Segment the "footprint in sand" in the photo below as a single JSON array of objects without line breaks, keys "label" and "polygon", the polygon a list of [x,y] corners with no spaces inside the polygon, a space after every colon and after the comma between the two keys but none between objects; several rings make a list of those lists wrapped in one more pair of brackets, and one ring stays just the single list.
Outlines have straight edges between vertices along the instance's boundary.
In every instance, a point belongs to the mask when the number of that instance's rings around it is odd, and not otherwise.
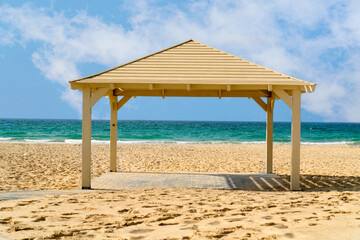
[{"label": "footprint in sand", "polygon": [[24,224],[16,224],[12,226],[6,231],[10,233],[13,232],[24,231],[31,230],[35,230],[35,228],[29,226]]},{"label": "footprint in sand", "polygon": [[172,222],[164,223],[166,222],[162,222],[157,225],[162,226],[173,225],[177,225],[180,223],[176,222]]},{"label": "footprint in sand", "polygon": [[215,209],[212,211],[217,212],[223,212],[230,211],[233,209],[225,208],[227,207],[219,209]]},{"label": "footprint in sand", "polygon": [[248,238],[252,236],[252,234],[251,233],[247,233],[243,236],[247,238]]},{"label": "footprint in sand", "polygon": [[79,203],[79,200],[75,198],[71,198],[66,201],[68,203]]},{"label": "footprint in sand", "polygon": [[278,224],[274,226],[279,229],[284,229],[288,228],[288,226],[283,224]]},{"label": "footprint in sand", "polygon": [[167,214],[165,215],[164,215],[156,219],[155,221],[163,221],[176,218],[177,217],[181,216],[181,214]]},{"label": "footprint in sand", "polygon": [[283,235],[286,237],[289,238],[295,238],[295,235],[292,233],[287,233]]},{"label": "footprint in sand", "polygon": [[0,207],[0,211],[12,211],[15,209],[12,207],[2,207],[1,209]]},{"label": "footprint in sand", "polygon": [[154,231],[154,229],[138,229],[130,231],[131,234],[139,234],[148,233]]},{"label": "footprint in sand", "polygon": [[46,217],[42,216],[38,217],[35,216],[36,219],[32,222],[37,222],[46,221]]},{"label": "footprint in sand", "polygon": [[198,221],[190,220],[185,220],[184,223],[187,224],[192,224],[197,222]]},{"label": "footprint in sand", "polygon": [[10,224],[12,221],[12,217],[9,217],[5,218],[0,218],[0,224]]},{"label": "footprint in sand", "polygon": [[244,217],[242,218],[235,218],[227,219],[228,222],[233,222],[242,221],[246,218]]},{"label": "footprint in sand", "polygon": [[121,209],[116,212],[120,213],[126,213],[130,211],[130,209]]},{"label": "footprint in sand", "polygon": [[239,226],[238,227],[226,228],[220,229],[213,234],[213,235],[207,237],[216,238],[221,238],[227,235],[236,231],[238,229],[243,227]]},{"label": "footprint in sand", "polygon": [[31,200],[29,201],[24,201],[20,202],[15,206],[25,206],[30,204],[33,203],[40,202],[36,200]]},{"label": "footprint in sand", "polygon": [[181,230],[196,230],[199,228],[195,225],[191,226],[178,228]]},{"label": "footprint in sand", "polygon": [[[90,215],[86,215],[85,220],[87,220],[83,222],[91,222],[100,221],[107,217],[111,217],[111,215],[103,214],[88,214]],[[69,218],[71,217],[61,216],[61,218]]]},{"label": "footprint in sand", "polygon": [[277,224],[273,222],[268,222],[260,225],[263,226],[273,226]]},{"label": "footprint in sand", "polygon": [[79,213],[71,212],[70,213],[66,213],[60,214],[66,216],[75,215]]},{"label": "footprint in sand", "polygon": [[232,213],[231,216],[236,216],[241,215],[242,216],[246,216],[246,213],[242,212],[238,213],[239,212],[236,213]]},{"label": "footprint in sand", "polygon": [[143,205],[142,208],[154,208],[158,206],[155,205]]},{"label": "footprint in sand", "polygon": [[218,225],[221,223],[218,221],[212,221],[214,222],[209,222],[208,225]]}]

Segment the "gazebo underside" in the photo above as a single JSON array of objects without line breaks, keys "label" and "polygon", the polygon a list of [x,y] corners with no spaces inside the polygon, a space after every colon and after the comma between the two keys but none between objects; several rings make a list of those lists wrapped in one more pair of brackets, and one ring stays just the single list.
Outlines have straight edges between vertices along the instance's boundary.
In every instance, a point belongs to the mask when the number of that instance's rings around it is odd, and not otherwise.
[{"label": "gazebo underside", "polygon": [[[300,190],[300,127],[301,91],[299,86],[268,86],[269,90],[253,90],[259,87],[252,85],[248,86],[240,85],[232,85],[218,86],[194,85],[194,89],[192,85],[175,85],[147,84],[148,88],[147,91],[140,86],[133,86],[134,89],[142,89],[140,90],[131,90],[131,84],[108,84],[108,88],[104,86],[97,89],[98,85],[92,86],[88,86],[82,87],[83,97],[83,136],[82,138],[83,142],[82,181],[82,189],[91,188],[91,109],[102,96],[108,96],[110,101],[111,114],[110,155],[110,171],[116,172],[117,148],[117,112],[123,106],[133,97],[217,97],[220,99],[223,97],[244,97],[251,98],[265,111],[267,116],[266,127],[266,154],[265,173],[273,173],[273,114],[274,104],[277,99],[282,99],[290,108],[292,112],[291,135],[291,184],[290,189],[295,190]],[[125,85],[128,90],[122,90]],[[267,98],[264,102],[262,98]]]},{"label": "gazebo underside", "polygon": [[216,97],[220,99],[224,97],[243,97],[252,98],[267,114],[266,129],[266,150],[265,173],[273,173],[273,113],[275,101],[281,98],[292,111],[291,134],[291,173],[290,190],[300,190],[300,160],[301,94],[315,91],[315,84],[290,77],[236,57],[193,40],[185,42],[163,50],[145,57],[97,74],[70,82],[71,89],[83,91],[82,140],[82,188],[91,188],[91,109],[101,97],[106,96],[110,99],[111,116],[110,151],[110,171],[116,172],[117,148],[117,111],[133,97]]}]

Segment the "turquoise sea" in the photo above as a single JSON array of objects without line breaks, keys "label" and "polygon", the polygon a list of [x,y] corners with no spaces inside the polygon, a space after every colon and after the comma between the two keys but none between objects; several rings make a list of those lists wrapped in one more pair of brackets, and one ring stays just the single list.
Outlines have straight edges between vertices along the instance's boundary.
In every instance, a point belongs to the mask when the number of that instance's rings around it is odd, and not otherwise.
[{"label": "turquoise sea", "polygon": [[[194,143],[264,143],[266,132],[266,122],[246,122],[180,121],[118,121],[118,141],[121,143],[141,143],[145,144],[150,143],[171,144]],[[17,119],[0,119],[0,142],[60,143],[81,143],[81,120],[39,120]],[[360,145],[360,123],[315,123],[302,122],[301,139],[302,144],[337,144]],[[110,125],[109,121],[101,120],[96,120],[92,122],[92,135],[93,143],[108,143],[110,136]],[[282,144],[290,143],[291,137],[291,124],[288,122],[274,122],[274,139],[275,143]]]}]

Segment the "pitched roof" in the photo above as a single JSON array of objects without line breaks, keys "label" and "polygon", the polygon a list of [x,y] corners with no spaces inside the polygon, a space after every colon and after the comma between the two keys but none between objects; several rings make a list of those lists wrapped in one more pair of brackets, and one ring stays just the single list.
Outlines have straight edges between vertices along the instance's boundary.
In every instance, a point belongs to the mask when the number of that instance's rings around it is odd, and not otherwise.
[{"label": "pitched roof", "polygon": [[110,69],[103,72],[69,82],[71,85],[108,83],[115,84],[125,83],[138,84],[227,84],[240,85],[279,85],[302,86],[303,92],[312,92],[316,84],[297,79],[277,72],[256,64],[211,47],[194,40],[189,40],[182,43],[144,57]]}]

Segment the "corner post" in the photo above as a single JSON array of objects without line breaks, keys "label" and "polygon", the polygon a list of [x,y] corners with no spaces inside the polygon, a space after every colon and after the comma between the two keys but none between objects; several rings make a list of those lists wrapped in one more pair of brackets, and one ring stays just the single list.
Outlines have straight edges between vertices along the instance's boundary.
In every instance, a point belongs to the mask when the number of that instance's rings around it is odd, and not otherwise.
[{"label": "corner post", "polygon": [[273,110],[275,98],[269,97],[267,99],[267,111],[266,134],[266,162],[265,167],[266,169],[266,173],[269,174],[273,173]]},{"label": "corner post", "polygon": [[109,96],[111,112],[110,131],[110,172],[115,172],[117,171],[116,167],[117,157],[117,111],[118,113],[117,105],[117,101],[118,97],[113,95]]},{"label": "corner post", "polygon": [[292,95],[293,95],[292,100],[293,105],[292,112],[291,138],[291,180],[290,189],[293,190],[300,190],[300,150],[301,128],[301,92],[298,88],[297,90],[293,90]]},{"label": "corner post", "polygon": [[82,189],[90,189],[91,187],[91,105],[90,101],[91,95],[91,90],[88,86],[83,89],[83,104],[82,127]]}]

